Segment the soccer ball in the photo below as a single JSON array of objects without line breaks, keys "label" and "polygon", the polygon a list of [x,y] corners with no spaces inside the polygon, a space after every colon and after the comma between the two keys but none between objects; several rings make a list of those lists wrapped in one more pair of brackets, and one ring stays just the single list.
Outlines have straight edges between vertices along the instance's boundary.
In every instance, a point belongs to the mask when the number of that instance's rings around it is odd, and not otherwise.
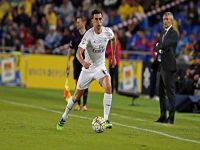
[{"label": "soccer ball", "polygon": [[92,122],[92,128],[96,133],[100,133],[104,131],[105,129],[105,121],[103,117],[98,116],[94,118]]}]

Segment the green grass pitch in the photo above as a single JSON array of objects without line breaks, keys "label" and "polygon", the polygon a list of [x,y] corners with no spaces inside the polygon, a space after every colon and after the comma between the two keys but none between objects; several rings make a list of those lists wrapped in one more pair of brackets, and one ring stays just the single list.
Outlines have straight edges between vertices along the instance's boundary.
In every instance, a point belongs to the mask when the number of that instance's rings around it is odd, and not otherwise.
[{"label": "green grass pitch", "polygon": [[68,121],[65,125],[65,129],[62,131],[56,131],[56,125],[65,107],[65,103],[63,99],[63,90],[57,90],[31,89],[11,87],[0,87],[0,150],[84,150],[164,150],[200,150],[200,118],[199,114],[185,113],[176,113],[175,125],[161,124],[154,122],[159,115],[159,103],[154,100],[147,100],[142,96],[135,101],[135,105],[131,107],[131,99],[127,97],[117,95],[113,95],[113,101],[110,115],[110,119],[113,124],[113,129],[100,133],[96,133],[92,130],[91,125],[92,119],[97,116],[103,116],[103,110],[102,103],[103,93],[89,93],[88,102],[88,112],[79,111],[77,112],[72,110]]}]

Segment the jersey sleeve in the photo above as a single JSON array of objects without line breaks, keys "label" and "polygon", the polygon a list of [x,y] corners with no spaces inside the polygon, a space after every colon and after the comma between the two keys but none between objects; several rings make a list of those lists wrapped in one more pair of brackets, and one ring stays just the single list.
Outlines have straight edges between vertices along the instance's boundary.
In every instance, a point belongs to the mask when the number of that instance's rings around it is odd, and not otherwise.
[{"label": "jersey sleeve", "polygon": [[87,45],[89,41],[89,36],[90,38],[88,30],[84,35],[79,45],[77,46],[80,47],[83,49],[86,49]]},{"label": "jersey sleeve", "polygon": [[111,28],[106,27],[108,28],[106,29],[107,31],[107,35],[109,40],[113,39],[114,37],[114,33]]}]

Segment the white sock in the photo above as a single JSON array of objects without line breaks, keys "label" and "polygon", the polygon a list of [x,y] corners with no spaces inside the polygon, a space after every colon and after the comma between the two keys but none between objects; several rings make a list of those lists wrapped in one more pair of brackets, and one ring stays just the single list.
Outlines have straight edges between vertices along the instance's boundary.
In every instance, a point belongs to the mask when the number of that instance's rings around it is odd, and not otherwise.
[{"label": "white sock", "polygon": [[112,100],[112,94],[110,94],[104,93],[103,105],[104,107],[104,119],[107,120],[108,120],[108,118],[110,111]]},{"label": "white sock", "polygon": [[67,105],[66,106],[65,111],[62,116],[62,119],[65,120],[68,118],[68,115],[74,104],[73,100],[72,99],[72,95],[69,100]]}]

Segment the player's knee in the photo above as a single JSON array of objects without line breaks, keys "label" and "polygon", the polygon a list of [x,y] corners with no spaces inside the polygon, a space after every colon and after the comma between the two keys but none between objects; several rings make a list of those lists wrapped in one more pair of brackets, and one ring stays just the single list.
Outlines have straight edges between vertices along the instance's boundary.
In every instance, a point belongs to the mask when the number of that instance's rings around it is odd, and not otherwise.
[{"label": "player's knee", "polygon": [[73,99],[74,102],[77,102],[79,100],[83,93],[83,91],[77,91],[79,92],[76,91],[72,99]]},{"label": "player's knee", "polygon": [[72,99],[74,103],[77,102],[78,99],[76,95],[75,94],[72,98]]},{"label": "player's knee", "polygon": [[107,93],[111,94],[112,92],[112,86],[110,85],[106,85],[105,89],[105,93]]}]

